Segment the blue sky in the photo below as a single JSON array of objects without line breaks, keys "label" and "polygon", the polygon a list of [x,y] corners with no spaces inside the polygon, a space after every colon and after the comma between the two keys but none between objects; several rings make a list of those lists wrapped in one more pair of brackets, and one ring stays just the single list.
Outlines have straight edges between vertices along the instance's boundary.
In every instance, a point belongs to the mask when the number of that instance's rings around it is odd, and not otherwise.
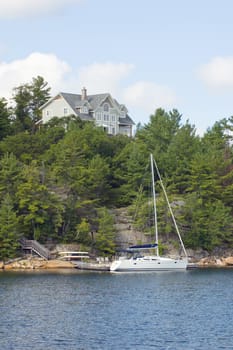
[{"label": "blue sky", "polygon": [[60,91],[78,93],[84,85],[89,93],[110,92],[114,98],[127,106],[130,116],[137,122],[148,123],[150,115],[154,113],[155,109],[161,107],[168,111],[176,107],[182,115],[182,122],[188,120],[196,126],[198,133],[202,134],[217,121],[233,115],[233,23],[232,19],[233,5],[232,0],[175,0],[32,0],[0,0],[0,97],[11,98],[13,88],[27,82],[38,75],[42,75],[51,87],[53,95]]}]

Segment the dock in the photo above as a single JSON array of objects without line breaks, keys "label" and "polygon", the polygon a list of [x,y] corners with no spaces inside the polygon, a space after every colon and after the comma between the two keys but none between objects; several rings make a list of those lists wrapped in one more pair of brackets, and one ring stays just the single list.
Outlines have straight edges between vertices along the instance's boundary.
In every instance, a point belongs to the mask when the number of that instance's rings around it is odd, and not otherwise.
[{"label": "dock", "polygon": [[76,268],[81,270],[98,271],[110,271],[110,264],[108,263],[92,263],[79,261],[74,263],[75,267]]}]

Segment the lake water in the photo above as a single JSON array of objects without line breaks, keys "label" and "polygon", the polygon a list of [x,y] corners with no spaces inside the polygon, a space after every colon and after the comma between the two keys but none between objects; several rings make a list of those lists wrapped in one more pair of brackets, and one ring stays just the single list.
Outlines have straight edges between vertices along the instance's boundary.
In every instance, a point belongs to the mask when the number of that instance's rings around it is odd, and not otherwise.
[{"label": "lake water", "polygon": [[77,350],[102,349],[117,350],[138,349],[142,350],[157,349],[166,350],[233,349],[233,270],[217,270],[212,269],[181,272],[139,273],[120,274],[80,272],[78,270],[50,272],[39,272],[35,271],[26,273],[0,272],[0,350],[64,350]]}]

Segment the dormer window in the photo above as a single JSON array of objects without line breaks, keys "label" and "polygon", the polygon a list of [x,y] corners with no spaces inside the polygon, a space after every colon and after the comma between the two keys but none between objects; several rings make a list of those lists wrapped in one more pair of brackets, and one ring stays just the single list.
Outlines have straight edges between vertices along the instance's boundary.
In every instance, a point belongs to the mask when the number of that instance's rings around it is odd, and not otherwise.
[{"label": "dormer window", "polygon": [[108,112],[109,110],[109,104],[107,103],[105,103],[103,107],[104,111],[104,112]]},{"label": "dormer window", "polygon": [[88,112],[88,108],[85,106],[83,106],[82,109],[82,113],[83,113],[87,114]]}]

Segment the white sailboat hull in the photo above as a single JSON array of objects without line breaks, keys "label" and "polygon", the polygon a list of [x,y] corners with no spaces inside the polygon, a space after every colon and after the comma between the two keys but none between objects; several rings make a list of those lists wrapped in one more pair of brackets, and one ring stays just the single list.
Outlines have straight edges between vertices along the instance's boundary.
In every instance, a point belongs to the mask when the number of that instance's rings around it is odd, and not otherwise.
[{"label": "white sailboat hull", "polygon": [[180,259],[182,258],[175,259],[163,257],[151,256],[145,256],[145,257],[125,259],[120,259],[113,262],[110,267],[110,271],[114,272],[115,271],[152,271],[169,271],[182,270],[186,270],[188,265],[188,261],[186,258]]}]

